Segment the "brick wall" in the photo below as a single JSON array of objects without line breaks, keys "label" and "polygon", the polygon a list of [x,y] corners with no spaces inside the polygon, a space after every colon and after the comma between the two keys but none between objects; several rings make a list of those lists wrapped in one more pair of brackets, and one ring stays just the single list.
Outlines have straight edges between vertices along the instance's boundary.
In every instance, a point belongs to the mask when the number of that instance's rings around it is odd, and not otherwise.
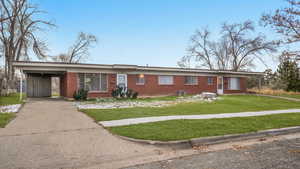
[{"label": "brick wall", "polygon": [[[63,76],[61,78],[61,85],[60,83],[61,89],[61,96],[67,97],[68,98],[72,98],[74,93],[78,88],[78,73],[68,72]],[[88,97],[110,97],[112,91],[116,85],[116,75],[114,74],[108,74],[108,90],[105,92],[90,92],[88,95]]]},{"label": "brick wall", "polygon": [[[143,96],[162,95],[175,95],[177,91],[182,90],[189,94],[198,94],[202,92],[212,92],[217,93],[217,77],[213,77],[213,84],[208,86],[207,82],[208,76],[198,76],[198,85],[188,85],[184,84],[184,76],[174,76],[174,85],[158,85],[158,75],[145,75],[145,85],[140,85],[136,84],[136,79],[138,75],[128,75],[128,88],[132,89],[140,93],[138,94]],[[64,97],[72,98],[74,93],[77,89],[77,73],[67,72],[61,79],[61,92]],[[111,97],[111,91],[115,88],[116,84],[116,74],[108,74],[108,92],[97,92],[89,93],[87,97]],[[228,90],[228,77],[224,77],[224,94],[237,93],[242,93],[246,92],[246,78],[240,78],[241,86],[241,90]]]},{"label": "brick wall", "polygon": [[199,76],[198,79],[198,84],[196,85],[185,85],[184,82],[184,76],[174,76],[174,84],[172,85],[159,85],[158,82],[158,75],[144,75],[145,77],[145,84],[143,85],[137,85],[136,83],[136,79],[138,75],[128,75],[128,88],[132,89],[135,91],[139,92],[139,95],[145,95],[149,96],[154,95],[175,95],[177,91],[182,90],[183,90],[189,94],[198,94],[204,91],[211,92],[216,92],[217,90],[217,78],[213,76],[213,85],[208,85],[207,83],[207,79],[208,77],[203,76]]},{"label": "brick wall", "polygon": [[72,98],[74,93],[77,89],[77,73],[72,72],[69,72],[65,73],[63,80],[64,79],[63,85],[64,87],[63,91],[64,95],[63,96],[68,98]]}]

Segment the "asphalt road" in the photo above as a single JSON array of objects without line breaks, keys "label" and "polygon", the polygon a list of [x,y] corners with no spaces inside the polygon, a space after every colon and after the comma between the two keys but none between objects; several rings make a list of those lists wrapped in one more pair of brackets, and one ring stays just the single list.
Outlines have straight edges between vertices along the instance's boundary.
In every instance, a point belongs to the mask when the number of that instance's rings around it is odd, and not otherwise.
[{"label": "asphalt road", "polygon": [[242,147],[240,146],[233,147],[230,149],[220,151],[212,152],[205,153],[205,152],[195,155],[188,156],[164,161],[156,162],[125,168],[128,169],[300,169],[300,138],[295,139],[277,141],[249,146]]}]

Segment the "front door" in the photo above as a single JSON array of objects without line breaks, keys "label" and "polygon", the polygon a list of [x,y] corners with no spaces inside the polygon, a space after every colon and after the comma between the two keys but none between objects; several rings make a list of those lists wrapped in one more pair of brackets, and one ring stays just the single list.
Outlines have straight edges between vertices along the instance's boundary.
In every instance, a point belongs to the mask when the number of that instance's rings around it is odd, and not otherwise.
[{"label": "front door", "polygon": [[223,78],[222,76],[218,76],[217,81],[217,92],[220,96],[221,95],[224,93],[223,90],[224,87]]},{"label": "front door", "polygon": [[127,86],[127,74],[117,74],[117,86],[123,87],[125,89]]}]

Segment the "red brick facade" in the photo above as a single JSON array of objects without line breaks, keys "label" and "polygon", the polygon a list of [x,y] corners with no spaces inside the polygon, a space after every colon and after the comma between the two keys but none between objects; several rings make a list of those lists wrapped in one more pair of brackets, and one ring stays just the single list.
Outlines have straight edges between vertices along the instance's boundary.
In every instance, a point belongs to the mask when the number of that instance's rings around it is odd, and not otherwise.
[{"label": "red brick facade", "polygon": [[159,85],[158,82],[158,75],[145,75],[145,84],[143,85],[137,85],[136,83],[136,79],[138,75],[128,75],[128,88],[132,89],[135,91],[139,92],[140,95],[150,95],[148,96],[155,95],[175,95],[177,91],[182,90],[189,94],[196,94],[200,93],[204,91],[211,92],[216,92],[217,90],[216,86],[217,81],[217,77],[213,77],[213,85],[208,85],[207,83],[207,79],[208,77],[203,76],[199,76],[198,79],[198,84],[196,85],[188,85],[184,84],[184,77],[186,76],[173,76],[173,85]]},{"label": "red brick facade", "polygon": [[[134,75],[128,74],[127,78],[128,88],[132,89],[138,93],[143,96],[164,95],[175,95],[177,91],[184,91],[188,94],[198,94],[202,92],[212,92],[217,93],[217,77],[212,75],[213,81],[213,85],[208,85],[208,76],[197,76],[198,84],[194,85],[185,85],[185,76],[173,76],[173,85],[158,85],[158,75],[144,75],[145,79],[145,85],[140,85],[136,83],[136,78],[137,80],[138,75]],[[61,79],[61,95],[68,98],[72,98],[74,93],[78,87],[78,79],[77,73],[67,72]],[[108,90],[105,92],[97,92],[89,93],[88,97],[110,97],[112,91],[116,85],[116,74],[108,74]],[[224,77],[224,94],[237,93],[242,93],[246,92],[246,78],[240,78],[240,90],[228,90],[228,77]]]},{"label": "red brick facade", "polygon": [[60,86],[62,87],[60,91],[61,91],[61,95],[68,98],[72,98],[74,93],[77,89],[77,73],[70,72],[66,72],[68,73],[65,73],[63,77],[61,77],[61,84]]}]

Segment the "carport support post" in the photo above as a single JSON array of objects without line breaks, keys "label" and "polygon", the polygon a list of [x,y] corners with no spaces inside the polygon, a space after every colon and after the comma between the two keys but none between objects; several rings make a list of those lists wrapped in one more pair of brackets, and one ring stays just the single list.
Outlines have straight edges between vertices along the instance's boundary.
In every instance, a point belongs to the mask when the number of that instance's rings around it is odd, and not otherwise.
[{"label": "carport support post", "polygon": [[22,101],[23,87],[23,77],[22,79],[23,75],[23,71],[21,69],[20,72],[20,96],[19,94],[20,98],[19,97],[20,101]]}]

